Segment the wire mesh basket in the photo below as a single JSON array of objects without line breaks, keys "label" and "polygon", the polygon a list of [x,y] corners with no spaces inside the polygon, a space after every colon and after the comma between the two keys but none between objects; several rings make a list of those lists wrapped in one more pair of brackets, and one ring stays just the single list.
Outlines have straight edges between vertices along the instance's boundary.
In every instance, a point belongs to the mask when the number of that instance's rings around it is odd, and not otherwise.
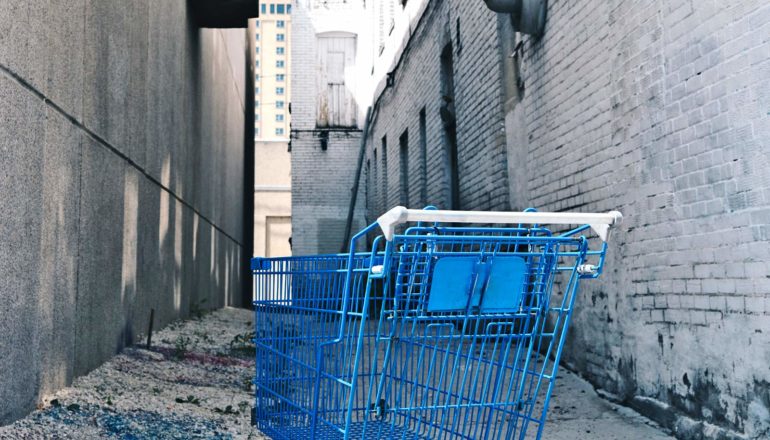
[{"label": "wire mesh basket", "polygon": [[[255,333],[256,359],[254,424],[272,438],[352,438],[371,439],[394,438],[425,439],[540,438],[580,279],[598,277],[603,268],[609,226],[620,222],[620,214],[513,213],[412,210],[396,207],[351,239],[351,250],[371,231],[380,226],[385,234],[375,239],[371,252],[279,258],[256,258],[251,262],[255,280]],[[558,234],[538,224],[579,225]],[[460,227],[458,223],[510,225],[485,227]],[[418,221],[400,234],[394,232],[399,224]],[[600,240],[586,237],[591,228]]]}]

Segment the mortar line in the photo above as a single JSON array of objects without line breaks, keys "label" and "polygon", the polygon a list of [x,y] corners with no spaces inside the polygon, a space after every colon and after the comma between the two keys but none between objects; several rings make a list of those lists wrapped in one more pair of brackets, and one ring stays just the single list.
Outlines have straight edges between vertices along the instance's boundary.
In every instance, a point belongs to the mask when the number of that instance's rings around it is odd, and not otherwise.
[{"label": "mortar line", "polygon": [[102,137],[87,127],[75,117],[71,115],[40,91],[5,65],[0,63],[0,71],[12,80],[35,96],[40,99],[47,105],[58,113],[104,148],[122,159],[142,174],[149,180],[157,186],[168,193],[175,199],[188,208],[237,245],[243,248],[243,244],[236,239],[213,222],[190,203],[183,199],[176,193],[162,183],[141,166]]}]

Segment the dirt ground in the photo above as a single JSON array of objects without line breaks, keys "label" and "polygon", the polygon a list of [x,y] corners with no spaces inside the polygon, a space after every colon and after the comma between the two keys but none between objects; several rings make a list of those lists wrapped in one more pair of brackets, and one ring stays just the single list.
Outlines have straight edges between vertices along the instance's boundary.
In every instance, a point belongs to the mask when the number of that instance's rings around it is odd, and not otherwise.
[{"label": "dirt ground", "polygon": [[[253,403],[254,348],[249,342],[253,334],[253,314],[247,310],[226,308],[198,318],[172,324],[154,335],[152,349],[130,348],[84,377],[78,378],[71,387],[64,389],[47,399],[40,409],[13,424],[0,428],[0,439],[210,439],[266,439],[250,423],[250,409]],[[589,384],[574,374],[562,369],[556,383],[543,438],[557,440],[592,439],[672,439],[653,423],[629,409],[615,405],[599,397]]]}]

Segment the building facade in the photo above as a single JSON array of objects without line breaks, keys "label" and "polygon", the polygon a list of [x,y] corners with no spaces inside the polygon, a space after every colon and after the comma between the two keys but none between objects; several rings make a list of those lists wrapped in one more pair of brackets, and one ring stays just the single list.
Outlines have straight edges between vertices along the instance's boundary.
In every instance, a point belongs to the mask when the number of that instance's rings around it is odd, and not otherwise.
[{"label": "building facade", "polygon": [[[365,111],[359,103],[366,102],[366,81],[371,75],[370,40],[368,36],[372,14],[363,2],[336,0],[302,0],[295,2],[293,13],[293,32],[292,53],[293,65],[306,67],[294,69],[292,76],[293,89],[291,139],[292,195],[292,235],[294,253],[298,255],[339,252],[346,240],[344,236],[361,143],[361,135]],[[359,229],[366,221],[363,210],[363,184],[359,188],[351,230]]]},{"label": "building facade", "polygon": [[[515,32],[510,15],[493,13],[481,3],[458,0],[378,1],[368,12],[372,30],[357,37],[369,39],[368,88],[358,107],[372,105],[373,117],[366,138],[366,153],[362,174],[365,184],[365,219],[373,219],[395,204],[473,210],[520,210],[531,206],[543,211],[624,212],[624,223],[614,236],[608,256],[609,271],[599,280],[582,285],[564,361],[609,395],[651,417],[682,438],[763,438],[770,430],[770,400],[768,396],[770,345],[770,242],[770,190],[768,97],[770,93],[770,8],[762,1],[723,3],[606,1],[548,2],[545,32],[541,39]],[[328,187],[306,183],[294,196],[304,200],[331,197]],[[354,153],[344,162],[323,167],[323,174],[346,173],[355,163]],[[318,161],[292,161],[294,176],[311,171]],[[312,82],[298,77],[295,90]],[[296,112],[314,107],[308,102]]]},{"label": "building facade", "polygon": [[260,2],[260,16],[253,21],[255,45],[254,49],[255,83],[255,136],[258,141],[276,141],[287,142],[289,137],[291,84],[289,73],[291,69],[291,20],[292,6],[291,2],[275,3]]},{"label": "building facade", "polygon": [[291,157],[289,145],[289,130],[291,119],[290,105],[291,101],[291,56],[292,2],[280,3],[260,3],[260,17],[249,23],[253,33],[253,43],[255,80],[254,97],[255,166],[254,211],[254,256],[291,256]]},{"label": "building facade", "polygon": [[0,230],[0,371],[0,423],[7,423],[32,411],[42,398],[71,383],[74,377],[87,373],[147,332],[152,310],[156,329],[193,311],[243,303],[242,282],[246,276],[243,260],[251,254],[250,235],[244,230],[244,218],[249,218],[251,152],[253,147],[250,98],[252,86],[245,29],[201,29],[190,8],[195,2],[179,0],[159,2],[74,1],[41,7],[28,1],[3,2],[0,8]]}]

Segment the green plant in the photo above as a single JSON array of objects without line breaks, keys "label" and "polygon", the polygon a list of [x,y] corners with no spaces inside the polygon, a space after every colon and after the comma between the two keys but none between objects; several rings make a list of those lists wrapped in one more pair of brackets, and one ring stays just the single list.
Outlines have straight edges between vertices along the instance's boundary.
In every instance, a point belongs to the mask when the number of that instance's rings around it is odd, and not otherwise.
[{"label": "green plant", "polygon": [[200,405],[200,399],[192,395],[189,395],[185,398],[178,397],[174,400],[178,403],[187,404],[187,403],[196,405]]},{"label": "green plant", "polygon": [[175,358],[180,360],[184,359],[185,355],[189,350],[190,342],[192,341],[188,337],[180,335],[177,338],[174,344],[174,354]]},{"label": "green plant", "polygon": [[209,311],[204,308],[204,304],[208,301],[204,298],[199,301],[190,304],[190,314],[193,318],[200,319]]},{"label": "green plant", "polygon": [[255,334],[254,330],[244,333],[235,335],[229,343],[229,346],[231,353],[244,356],[253,356],[257,353],[253,341]]},{"label": "green plant", "polygon": [[216,407],[214,408],[214,412],[219,413],[226,415],[237,415],[240,413],[239,411],[234,409],[232,405],[228,405],[223,409]]}]

